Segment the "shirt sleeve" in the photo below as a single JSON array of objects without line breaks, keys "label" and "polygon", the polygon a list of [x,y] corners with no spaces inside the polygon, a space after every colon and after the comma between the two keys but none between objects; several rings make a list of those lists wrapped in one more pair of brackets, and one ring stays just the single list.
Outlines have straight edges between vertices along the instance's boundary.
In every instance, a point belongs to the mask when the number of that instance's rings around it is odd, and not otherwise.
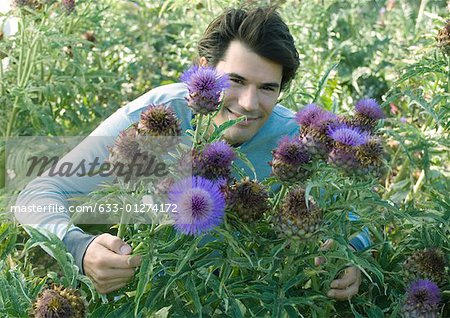
[{"label": "shirt sleeve", "polygon": [[[369,231],[367,227],[364,227],[362,231],[350,239],[349,243],[356,251],[360,251],[365,249],[371,246],[372,243],[371,240]],[[349,220],[351,221],[355,221],[359,219],[359,216],[355,214],[351,211],[349,214]]]}]

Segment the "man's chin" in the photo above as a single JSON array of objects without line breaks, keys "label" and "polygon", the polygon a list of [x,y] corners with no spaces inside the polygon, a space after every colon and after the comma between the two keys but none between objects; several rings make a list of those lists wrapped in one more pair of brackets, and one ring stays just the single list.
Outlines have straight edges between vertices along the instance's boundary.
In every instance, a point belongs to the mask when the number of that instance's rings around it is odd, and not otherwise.
[{"label": "man's chin", "polygon": [[246,129],[244,129],[236,127],[230,127],[224,135],[224,139],[230,144],[234,146],[238,146],[251,139],[255,134],[256,133],[251,132]]}]

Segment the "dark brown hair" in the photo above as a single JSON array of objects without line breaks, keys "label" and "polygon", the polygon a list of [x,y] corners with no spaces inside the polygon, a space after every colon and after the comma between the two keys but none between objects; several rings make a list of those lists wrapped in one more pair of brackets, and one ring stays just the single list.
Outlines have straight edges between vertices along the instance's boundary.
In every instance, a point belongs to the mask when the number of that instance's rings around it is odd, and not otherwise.
[{"label": "dark brown hair", "polygon": [[282,74],[281,89],[285,88],[288,83],[292,80],[299,66],[299,56],[294,44],[293,38],[287,26],[276,11],[276,7],[256,8],[247,10],[243,8],[235,9],[228,9],[210,23],[198,44],[198,52],[200,57],[205,57],[210,65],[216,66],[219,61],[223,59],[231,41],[238,40],[255,53],[276,63],[282,65],[283,69]]}]

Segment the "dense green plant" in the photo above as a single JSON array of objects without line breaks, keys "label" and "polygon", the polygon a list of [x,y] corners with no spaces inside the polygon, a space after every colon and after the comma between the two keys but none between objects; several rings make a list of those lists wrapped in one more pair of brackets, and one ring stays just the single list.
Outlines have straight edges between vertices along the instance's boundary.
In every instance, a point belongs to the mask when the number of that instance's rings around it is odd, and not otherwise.
[{"label": "dense green plant", "polygon": [[[375,96],[390,115],[381,126],[383,133],[390,140],[388,172],[380,184],[357,184],[353,187],[336,187],[342,180],[331,170],[314,186],[327,188],[339,197],[328,209],[337,211],[351,207],[361,213],[361,220],[351,225],[356,230],[368,225],[375,244],[370,250],[354,254],[348,250],[339,223],[343,221],[337,212],[329,214],[330,223],[337,226],[330,234],[339,244],[328,255],[327,274],[312,265],[313,256],[324,255],[316,248],[300,257],[285,250],[282,243],[274,241],[265,228],[259,229],[263,234],[255,238],[254,233],[238,220],[229,219],[220,233],[227,244],[215,243],[199,244],[198,240],[179,236],[170,227],[151,227],[127,233],[133,244],[141,243],[154,254],[146,258],[136,279],[129,287],[112,296],[99,298],[86,278],[76,273],[72,260],[58,240],[33,232],[27,244],[22,246],[23,234],[15,224],[3,223],[0,228],[0,313],[12,317],[27,317],[32,303],[47,281],[81,289],[90,302],[90,316],[98,317],[132,316],[137,309],[142,316],[159,315],[189,316],[202,312],[204,316],[263,316],[280,307],[289,315],[349,317],[399,317],[408,282],[402,279],[403,263],[415,252],[431,247],[440,247],[448,257],[450,253],[449,202],[450,56],[436,45],[435,38],[448,17],[447,1],[432,0],[362,1],[334,0],[300,1],[279,1],[281,12],[296,39],[301,56],[301,69],[291,88],[281,96],[282,103],[295,111],[313,100],[342,114],[349,112],[354,101],[364,96]],[[117,108],[154,87],[175,81],[196,56],[195,44],[210,19],[222,9],[246,1],[143,1],[76,1],[75,11],[68,15],[60,2],[38,0],[42,5],[17,7],[6,16],[19,17],[19,33],[0,39],[0,108],[1,136],[86,134]],[[335,302],[325,297],[322,292],[331,278],[341,270],[348,261],[366,270],[360,294],[349,302]],[[38,278],[27,254],[39,245],[55,257],[60,270]],[[311,265],[310,270],[286,279],[284,256]],[[443,293],[443,317],[449,316],[450,281],[440,286]],[[297,296],[297,285],[319,284],[305,295]],[[224,258],[205,259],[205,255],[220,247]],[[376,190],[368,196],[359,197],[356,191],[371,186]],[[237,225],[243,236],[235,238],[228,231]],[[0,180],[5,174],[0,162]],[[275,1],[258,1],[267,5]]]}]

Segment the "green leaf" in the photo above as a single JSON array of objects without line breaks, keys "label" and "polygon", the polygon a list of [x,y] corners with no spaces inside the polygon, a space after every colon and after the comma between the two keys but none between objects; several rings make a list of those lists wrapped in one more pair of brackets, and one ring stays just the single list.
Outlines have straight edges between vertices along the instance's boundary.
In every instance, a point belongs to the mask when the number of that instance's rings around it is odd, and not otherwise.
[{"label": "green leaf", "polygon": [[317,89],[315,94],[314,95],[313,103],[314,103],[318,102],[321,95],[326,85],[328,79],[334,69],[336,69],[339,64],[339,62],[334,64],[329,68],[328,69],[323,76],[320,81]]}]

